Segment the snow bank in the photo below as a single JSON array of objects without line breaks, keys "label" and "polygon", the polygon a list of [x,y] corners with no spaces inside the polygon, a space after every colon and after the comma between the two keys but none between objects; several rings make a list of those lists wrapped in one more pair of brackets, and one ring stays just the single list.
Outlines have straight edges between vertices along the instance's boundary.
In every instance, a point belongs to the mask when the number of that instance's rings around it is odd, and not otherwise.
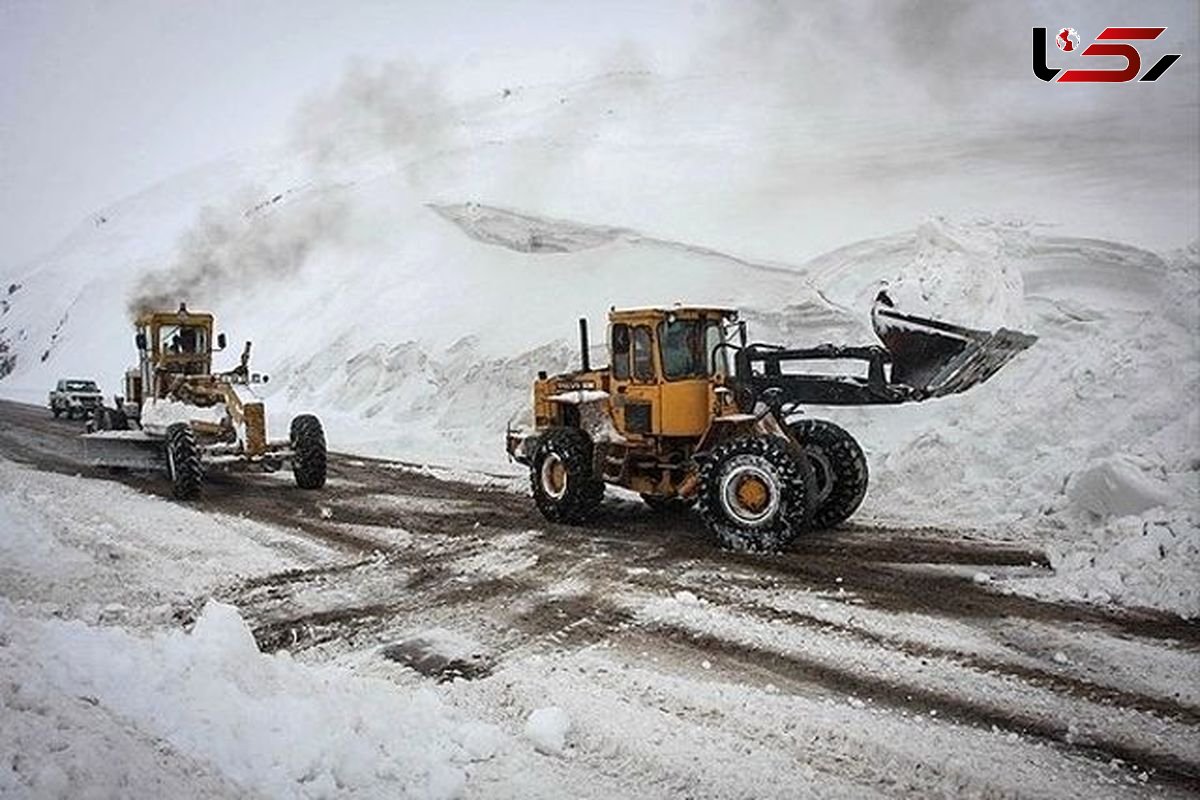
[{"label": "snow bank", "polygon": [[992,329],[1003,327],[1021,330],[1027,323],[1024,307],[1024,287],[1018,260],[1028,255],[1029,234],[1022,226],[986,222],[958,223],[939,217],[924,221],[915,231],[916,245],[912,257],[887,283],[888,292],[900,309],[908,313],[935,318],[973,328]]},{"label": "snow bank", "polygon": [[1186,618],[1200,617],[1200,521],[1194,511],[1173,518],[1152,512],[1139,516],[1124,516],[1089,529],[1088,535],[1069,542],[1051,542],[1046,553],[1056,574],[1053,579],[1032,582],[1031,590],[1069,599],[1172,611]]},{"label": "snow bank", "polygon": [[[356,677],[339,668],[302,666],[285,655],[269,656],[259,653],[248,628],[234,608],[210,601],[189,634],[177,630],[143,639],[115,628],[93,628],[79,622],[35,621],[21,617],[6,601],[0,600],[0,659],[4,660],[6,682],[0,693],[6,729],[41,709],[36,693],[85,698],[88,703],[154,737],[161,738],[179,753],[212,765],[241,791],[276,797],[380,796],[446,798],[462,795],[470,762],[493,755],[496,729],[457,717],[429,689],[405,693],[383,680]],[[26,792],[48,785],[71,796],[84,796],[92,785],[102,785],[121,764],[73,762],[56,769],[57,756],[44,763],[22,762],[13,774],[0,777]]]},{"label": "snow bank", "polygon": [[305,565],[332,563],[342,556],[320,542],[298,542],[286,532],[252,520],[204,512],[159,499],[118,484],[38,471],[0,459],[0,593],[11,601],[39,605],[48,614],[63,614],[95,622],[113,603],[129,610],[122,621],[131,624],[169,621],[174,612],[240,578],[269,574]]}]

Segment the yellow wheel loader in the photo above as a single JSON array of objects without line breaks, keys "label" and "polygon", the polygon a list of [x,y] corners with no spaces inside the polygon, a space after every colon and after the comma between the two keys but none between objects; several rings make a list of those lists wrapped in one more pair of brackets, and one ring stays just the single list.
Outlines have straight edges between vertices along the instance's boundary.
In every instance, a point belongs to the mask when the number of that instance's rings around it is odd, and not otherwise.
[{"label": "yellow wheel loader", "polygon": [[[549,521],[575,523],[586,520],[601,502],[607,484],[631,489],[655,509],[696,507],[701,518],[727,549],[771,552],[786,547],[801,530],[834,527],[854,514],[867,492],[868,468],[862,449],[850,434],[831,422],[800,415],[805,405],[857,405],[917,402],[962,391],[985,381],[1036,338],[1011,330],[980,331],[899,313],[886,293],[881,291],[872,310],[873,326],[883,345],[853,346],[824,345],[798,349],[748,342],[746,327],[734,309],[715,307],[645,308],[609,311],[609,366],[591,369],[586,320],[580,319],[582,370],[553,376],[540,372],[533,386],[533,427],[507,431],[509,457],[530,468],[532,494],[538,508]],[[809,362],[861,362],[858,373],[806,372],[796,366]]]},{"label": "yellow wheel loader", "polygon": [[267,381],[267,377],[249,371],[250,342],[245,343],[238,366],[227,372],[213,373],[212,356],[226,347],[225,334],[213,338],[213,315],[189,311],[183,303],[177,311],[143,313],[137,316],[135,342],[139,355],[138,365],[125,373],[125,396],[116,398],[115,407],[102,406],[95,411],[83,437],[85,458],[92,464],[117,468],[164,469],[172,484],[174,497],[187,500],[199,496],[205,473],[215,469],[275,471],[290,463],[296,483],[303,489],[321,488],[326,482],[326,443],[322,425],[316,416],[303,415],[293,418],[288,440],[268,440],[263,402],[255,396],[253,386]]}]

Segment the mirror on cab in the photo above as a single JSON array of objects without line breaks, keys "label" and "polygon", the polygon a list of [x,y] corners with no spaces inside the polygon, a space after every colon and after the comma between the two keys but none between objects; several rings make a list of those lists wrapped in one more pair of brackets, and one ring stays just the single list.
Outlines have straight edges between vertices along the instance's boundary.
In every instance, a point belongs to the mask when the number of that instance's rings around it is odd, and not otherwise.
[{"label": "mirror on cab", "polygon": [[135,337],[135,344],[138,350],[145,350],[147,346],[146,334],[138,332]]},{"label": "mirror on cab", "polygon": [[219,350],[222,350],[226,348],[227,341],[226,336],[222,331],[217,337],[217,345]]}]

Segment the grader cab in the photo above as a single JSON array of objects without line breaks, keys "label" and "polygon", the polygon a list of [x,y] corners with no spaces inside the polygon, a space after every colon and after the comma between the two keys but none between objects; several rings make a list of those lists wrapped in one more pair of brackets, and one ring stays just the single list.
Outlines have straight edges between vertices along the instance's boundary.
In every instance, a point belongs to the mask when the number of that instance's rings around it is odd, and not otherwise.
[{"label": "grader cab", "polygon": [[269,440],[263,403],[255,394],[254,385],[267,382],[267,377],[249,371],[250,343],[246,343],[237,366],[225,372],[213,373],[213,353],[225,350],[225,334],[213,335],[214,322],[212,314],[191,312],[182,303],[176,312],[153,311],[140,314],[135,321],[138,364],[125,373],[125,395],[114,406],[97,409],[84,440],[85,456],[96,465],[141,469],[164,466],[176,497],[188,500],[198,496],[206,470],[253,469],[272,472],[289,463],[300,488],[319,488],[325,484],[327,452],[323,429],[315,415],[300,415],[292,420],[289,440]]},{"label": "grader cab", "polygon": [[[962,391],[984,381],[1036,338],[1010,330],[980,331],[898,313],[886,293],[879,293],[871,318],[884,347],[823,345],[797,349],[748,342],[746,328],[734,308],[686,307],[612,310],[609,315],[609,365],[593,370],[589,364],[586,320],[580,320],[582,370],[553,377],[540,372],[533,388],[533,428],[508,431],[509,457],[530,467],[532,493],[539,510],[551,521],[577,523],[587,519],[600,504],[606,483],[632,489],[654,509],[695,507],[722,544],[736,550],[779,550],[805,529],[834,527],[849,518],[861,504],[867,488],[868,468],[862,449],[852,436],[834,423],[799,414],[804,405],[854,405],[916,402]],[[797,371],[795,366],[814,361],[863,363],[865,370],[838,373]]]}]

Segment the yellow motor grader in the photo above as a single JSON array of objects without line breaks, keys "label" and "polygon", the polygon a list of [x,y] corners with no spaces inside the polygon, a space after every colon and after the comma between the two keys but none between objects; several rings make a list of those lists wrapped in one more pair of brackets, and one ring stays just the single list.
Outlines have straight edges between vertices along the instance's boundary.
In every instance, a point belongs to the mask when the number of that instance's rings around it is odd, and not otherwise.
[{"label": "yellow motor grader", "polygon": [[[576,523],[587,519],[601,502],[606,483],[634,490],[654,509],[697,507],[700,516],[727,549],[779,551],[804,529],[834,527],[853,515],[866,494],[869,468],[859,443],[839,425],[800,414],[805,405],[856,405],[916,402],[963,391],[984,381],[1037,338],[1010,330],[980,331],[900,313],[885,291],[878,294],[872,313],[874,329],[884,345],[844,346],[830,344],[798,349],[748,342],[746,328],[735,309],[715,307],[612,309],[609,315],[609,366],[591,369],[586,320],[580,319],[582,370],[553,376],[540,372],[533,388],[533,427],[508,430],[507,449],[511,458],[530,467],[532,493],[538,508],[550,521]],[[863,362],[866,373],[797,372],[797,365],[812,362]]]},{"label": "yellow motor grader", "polygon": [[165,468],[177,499],[193,499],[199,495],[205,472],[210,469],[275,471],[290,463],[297,484],[304,489],[322,488],[326,479],[326,441],[320,420],[311,414],[293,418],[288,440],[268,440],[263,402],[255,396],[253,386],[267,381],[267,377],[249,371],[250,342],[245,343],[238,366],[226,372],[213,373],[212,354],[225,349],[226,339],[222,332],[213,340],[214,320],[212,314],[192,312],[182,303],[176,311],[150,311],[137,316],[135,341],[139,354],[139,364],[125,373],[124,396],[117,398],[114,407],[101,406],[93,415],[83,439],[85,456],[92,464],[121,468]]}]

